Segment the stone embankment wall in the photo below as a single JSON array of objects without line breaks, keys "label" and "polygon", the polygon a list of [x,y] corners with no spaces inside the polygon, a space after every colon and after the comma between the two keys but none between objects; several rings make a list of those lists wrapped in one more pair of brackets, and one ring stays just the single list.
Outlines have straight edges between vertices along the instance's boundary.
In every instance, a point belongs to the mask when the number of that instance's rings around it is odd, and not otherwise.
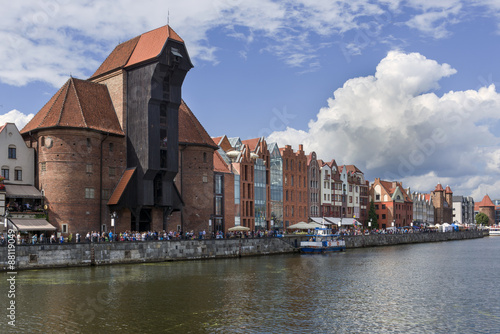
[{"label": "stone embankment wall", "polygon": [[[110,264],[127,263],[154,262],[180,260],[206,259],[290,253],[296,251],[292,244],[280,238],[264,238],[260,239],[234,239],[202,240],[166,241],[99,243],[25,245],[15,245],[16,269],[26,269],[77,266],[102,265]],[[7,247],[0,247],[0,270],[7,270]]]},{"label": "stone embankment wall", "polygon": [[472,230],[474,231],[453,232],[439,233],[441,232],[429,233],[393,234],[358,236],[350,236],[344,237],[346,244],[346,248],[355,248],[370,247],[417,243],[434,242],[457,240],[461,240],[479,238],[483,237],[483,230]]},{"label": "stone embankment wall", "polygon": [[[26,269],[99,265],[126,263],[155,262],[179,260],[208,259],[290,253],[296,252],[301,240],[307,240],[306,236],[290,236],[283,238],[231,239],[209,240],[163,241],[137,242],[97,243],[26,245],[16,245],[15,249],[16,269]],[[469,231],[465,232],[441,233],[425,233],[386,235],[352,236],[345,236],[346,248],[353,248],[383,246],[402,244],[470,239],[483,237],[483,231]],[[0,270],[6,271],[8,263],[8,247],[0,247]]]}]

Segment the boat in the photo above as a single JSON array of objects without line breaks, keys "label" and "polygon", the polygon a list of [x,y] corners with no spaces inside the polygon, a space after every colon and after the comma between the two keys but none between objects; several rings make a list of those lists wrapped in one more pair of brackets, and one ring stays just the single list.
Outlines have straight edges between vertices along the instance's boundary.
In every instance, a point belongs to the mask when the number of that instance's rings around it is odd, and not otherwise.
[{"label": "boat", "polygon": [[492,226],[488,227],[489,231],[489,235],[492,236],[500,236],[500,226],[498,225],[494,226]]},{"label": "boat", "polygon": [[323,227],[316,227],[313,234],[306,235],[309,237],[309,241],[301,241],[300,246],[300,251],[303,253],[320,253],[341,251],[345,251],[345,242],[342,238],[341,240],[338,235],[332,233],[330,228]]}]

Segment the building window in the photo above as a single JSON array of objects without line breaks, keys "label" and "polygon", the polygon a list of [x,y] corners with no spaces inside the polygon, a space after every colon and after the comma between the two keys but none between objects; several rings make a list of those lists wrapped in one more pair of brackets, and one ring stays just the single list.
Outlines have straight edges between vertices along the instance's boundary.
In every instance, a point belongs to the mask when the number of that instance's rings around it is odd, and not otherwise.
[{"label": "building window", "polygon": [[93,171],[93,165],[91,164],[86,164],[86,172],[88,173],[92,173]]},{"label": "building window", "polygon": [[93,199],[94,197],[94,188],[85,188],[85,198],[88,199]]},{"label": "building window", "polygon": [[386,209],[386,205],[384,204],[382,204],[382,209]]},{"label": "building window", "polygon": [[42,172],[46,171],[46,162],[42,162],[40,165],[40,168]]},{"label": "building window", "polygon": [[215,214],[220,216],[221,214],[222,216],[222,196],[216,196],[215,199]]},{"label": "building window", "polygon": [[103,189],[102,192],[102,199],[107,200],[109,200],[110,196],[110,189]]},{"label": "building window", "polygon": [[215,177],[215,193],[218,194],[222,194],[222,188],[223,188],[222,184],[223,178],[222,180],[222,175],[218,174],[216,174]]},{"label": "building window", "polygon": [[87,147],[90,148],[91,146],[91,139],[89,138],[87,138]]},{"label": "building window", "polygon": [[16,159],[16,147],[14,146],[10,146],[8,149],[8,158],[11,159]]},{"label": "building window", "polygon": [[116,176],[116,168],[114,167],[109,167],[109,177],[113,177]]},{"label": "building window", "polygon": [[102,230],[103,232],[107,232],[107,225],[105,224],[102,225]]},{"label": "building window", "polygon": [[22,170],[18,169],[15,170],[15,175],[14,179],[17,181],[22,181]]},{"label": "building window", "polygon": [[113,143],[109,143],[109,152],[113,152],[114,146],[114,144]]},{"label": "building window", "polygon": [[207,161],[207,153],[205,152],[203,152],[203,162],[206,163]]},{"label": "building window", "polygon": [[380,195],[378,194],[376,194],[375,198],[376,196],[376,200],[380,200]]},{"label": "building window", "polygon": [[2,167],[1,174],[5,179],[5,180],[9,180],[10,179],[9,174],[9,168],[7,167]]},{"label": "building window", "polygon": [[386,219],[386,214],[382,214],[382,219]]},{"label": "building window", "polygon": [[68,233],[68,225],[66,224],[62,224],[61,227],[61,232],[64,233]]}]

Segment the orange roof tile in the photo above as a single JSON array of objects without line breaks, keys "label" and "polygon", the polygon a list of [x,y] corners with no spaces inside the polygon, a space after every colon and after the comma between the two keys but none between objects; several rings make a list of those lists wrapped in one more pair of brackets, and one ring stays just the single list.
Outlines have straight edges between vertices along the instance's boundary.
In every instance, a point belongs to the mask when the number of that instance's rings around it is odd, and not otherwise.
[{"label": "orange roof tile", "polygon": [[254,152],[261,139],[260,137],[258,138],[257,138],[245,140],[242,141],[243,144],[247,144],[249,148],[252,152]]},{"label": "orange roof tile", "polygon": [[444,191],[440,183],[438,183],[434,191]]},{"label": "orange roof tile", "polygon": [[179,123],[179,144],[193,144],[212,147],[216,150],[218,147],[211,138],[196,117],[189,108],[184,101],[182,101],[179,110],[178,125]]},{"label": "orange roof tile", "polygon": [[221,136],[217,137],[212,137],[212,139],[214,142],[215,143],[218,145],[219,145],[221,140],[223,137],[224,136]]},{"label": "orange roof tile", "polygon": [[21,133],[25,133],[41,129],[59,127],[81,128],[94,130],[123,136],[124,134],[121,128],[108,91],[107,87],[104,85],[78,79],[70,78],[63,86],[35,116],[31,120],[22,130]]},{"label": "orange roof tile", "polygon": [[231,173],[230,169],[217,150],[215,151],[214,152],[214,156],[213,160],[214,166],[214,171],[217,172],[227,173]]},{"label": "orange roof tile", "polygon": [[0,127],[0,134],[2,132],[5,127],[6,127],[7,123],[6,123]]},{"label": "orange roof tile", "polygon": [[481,202],[477,203],[477,206],[480,207],[493,207],[495,206],[491,199],[490,199],[489,195],[485,195]]},{"label": "orange roof tile", "polygon": [[127,67],[153,59],[159,56],[168,38],[184,43],[184,42],[174,30],[170,26],[166,25],[143,34],[121,44],[116,47],[91,77],[94,78],[114,71],[118,69]]},{"label": "orange roof tile", "polygon": [[107,204],[108,205],[117,205],[119,202],[123,194],[133,175],[136,169],[135,166],[134,168],[126,169],[123,174]]},{"label": "orange roof tile", "polygon": [[453,193],[450,187],[448,186],[446,186],[445,191],[445,193],[451,193],[452,194]]}]

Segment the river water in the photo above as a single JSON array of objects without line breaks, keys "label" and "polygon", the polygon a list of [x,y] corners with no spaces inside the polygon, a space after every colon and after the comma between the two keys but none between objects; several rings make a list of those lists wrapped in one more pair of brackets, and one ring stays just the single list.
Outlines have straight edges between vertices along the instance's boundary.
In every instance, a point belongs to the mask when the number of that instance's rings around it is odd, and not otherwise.
[{"label": "river water", "polygon": [[232,259],[43,270],[20,271],[16,277],[16,326],[14,331],[7,325],[8,287],[6,279],[0,280],[1,333],[110,333],[118,331],[136,333],[500,333],[500,237],[487,237],[481,239],[348,250],[344,253],[321,255],[281,255]]}]

